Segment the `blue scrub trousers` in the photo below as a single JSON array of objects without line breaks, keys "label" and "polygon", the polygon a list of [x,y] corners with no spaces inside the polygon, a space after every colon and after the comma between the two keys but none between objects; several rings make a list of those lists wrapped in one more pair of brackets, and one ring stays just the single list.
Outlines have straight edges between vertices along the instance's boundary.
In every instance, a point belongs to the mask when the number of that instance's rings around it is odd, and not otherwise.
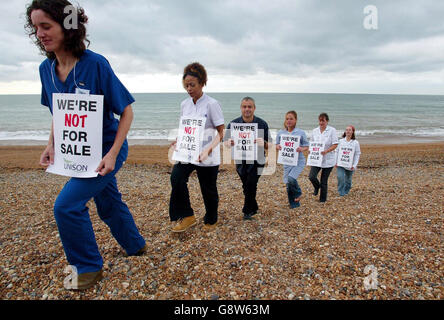
[{"label": "blue scrub trousers", "polygon": [[298,200],[296,203],[295,199],[300,197],[302,195],[302,191],[297,181],[297,180],[292,177],[289,176],[288,179],[287,188],[287,192],[290,208],[294,209],[295,208],[300,207],[300,203]]},{"label": "blue scrub trousers", "polygon": [[[145,245],[145,241],[138,231],[133,218],[126,204],[122,201],[120,192],[118,191],[117,182],[115,175],[122,166],[128,155],[128,145],[125,141],[116,160],[115,170],[105,176],[99,176],[95,178],[71,178],[66,184],[58,196],[54,206],[54,213],[60,236],[68,262],[77,268],[79,274],[98,271],[102,269],[103,261],[98,249],[87,205],[89,199],[94,198],[99,216],[109,227],[113,236],[129,255],[134,255]],[[103,144],[104,155],[108,152],[113,143]]]}]

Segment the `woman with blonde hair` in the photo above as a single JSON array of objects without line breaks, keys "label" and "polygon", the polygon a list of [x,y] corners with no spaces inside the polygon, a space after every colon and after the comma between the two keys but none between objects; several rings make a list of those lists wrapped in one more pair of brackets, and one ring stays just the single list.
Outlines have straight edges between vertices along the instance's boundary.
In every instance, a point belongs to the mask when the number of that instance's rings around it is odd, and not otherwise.
[{"label": "woman with blonde hair", "polygon": [[297,121],[297,113],[294,111],[288,111],[285,116],[284,126],[285,130],[283,129],[278,132],[276,142],[276,148],[279,152],[281,148],[280,142],[282,135],[290,135],[299,137],[300,144],[296,151],[298,154],[298,161],[297,166],[284,165],[284,173],[283,180],[287,187],[287,192],[290,208],[292,209],[300,207],[300,200],[302,195],[302,191],[297,181],[297,179],[302,172],[305,166],[305,158],[302,152],[308,150],[309,144],[305,131],[296,127]]}]

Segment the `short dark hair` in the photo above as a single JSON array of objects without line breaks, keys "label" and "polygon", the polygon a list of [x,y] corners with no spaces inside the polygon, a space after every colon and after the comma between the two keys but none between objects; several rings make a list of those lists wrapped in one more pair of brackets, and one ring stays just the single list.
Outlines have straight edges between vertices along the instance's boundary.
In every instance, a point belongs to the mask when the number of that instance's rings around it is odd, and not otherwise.
[{"label": "short dark hair", "polygon": [[327,113],[321,113],[318,118],[318,119],[325,118],[326,121],[329,121],[329,117]]},{"label": "short dark hair", "polygon": [[46,51],[43,45],[37,37],[36,32],[31,19],[31,15],[34,10],[41,10],[50,16],[50,18],[59,24],[62,28],[64,35],[64,44],[65,50],[72,53],[75,57],[80,58],[88,46],[86,46],[85,41],[89,47],[90,42],[87,38],[85,25],[88,21],[88,18],[85,14],[84,9],[78,7],[76,12],[78,24],[77,28],[67,29],[64,26],[64,22],[69,14],[64,12],[66,6],[73,6],[68,0],[33,0],[32,3],[27,6],[26,11],[26,20],[25,29],[27,32],[29,37],[33,39],[35,43],[39,48],[42,54],[46,55],[50,59],[55,59],[55,53]]},{"label": "short dark hair", "polygon": [[241,100],[241,104],[242,106],[242,102],[245,101],[252,101],[255,107],[256,107],[255,102],[255,100],[251,97],[247,96],[245,97]]},{"label": "short dark hair", "polygon": [[198,79],[199,84],[203,86],[205,86],[207,82],[207,73],[204,67],[204,66],[197,62],[195,62],[188,65],[184,68],[183,79],[181,80],[185,80],[186,76],[192,76]]}]

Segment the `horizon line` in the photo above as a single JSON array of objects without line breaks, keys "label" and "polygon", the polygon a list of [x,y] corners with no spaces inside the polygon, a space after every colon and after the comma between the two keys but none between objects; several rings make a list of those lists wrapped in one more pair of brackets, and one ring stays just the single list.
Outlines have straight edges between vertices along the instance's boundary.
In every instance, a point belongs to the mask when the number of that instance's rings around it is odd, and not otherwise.
[{"label": "horizon line", "polygon": [[[444,96],[444,93],[440,94],[424,93],[367,93],[357,93],[335,92],[277,92],[269,91],[271,92],[260,91],[254,92],[256,91],[210,91],[205,93],[214,94],[222,93],[235,94],[241,93],[256,94],[327,94],[350,95],[393,95],[416,96]],[[185,92],[172,91],[170,92],[129,92],[132,94],[188,94]],[[33,95],[42,95],[39,93],[0,93],[0,96],[10,96]]]}]

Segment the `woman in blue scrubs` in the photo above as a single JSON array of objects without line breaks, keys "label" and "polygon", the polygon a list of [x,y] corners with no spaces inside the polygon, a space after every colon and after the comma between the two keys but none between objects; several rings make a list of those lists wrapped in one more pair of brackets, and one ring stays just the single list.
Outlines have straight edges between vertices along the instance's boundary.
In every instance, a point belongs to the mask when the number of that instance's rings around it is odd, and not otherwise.
[{"label": "woman in blue scrubs", "polygon": [[[58,196],[54,206],[54,213],[66,256],[73,273],[65,279],[65,288],[76,290],[88,289],[102,278],[103,261],[98,249],[86,204],[93,197],[100,217],[108,226],[112,234],[128,255],[139,255],[146,251],[146,242],[139,232],[128,208],[121,198],[115,175],[122,166],[127,157],[128,147],[126,137],[132,123],[133,113],[131,105],[135,100],[115,75],[108,61],[102,56],[86,49],[86,24],[88,19],[81,8],[76,8],[77,25],[66,27],[66,23],[69,19],[70,10],[64,10],[72,4],[65,0],[34,0],[27,8],[27,21],[26,28],[43,54],[47,57],[40,66],[40,76],[42,84],[41,102],[52,112],[52,95],[56,93],[104,95],[103,132],[103,159],[96,170],[99,175],[95,178],[70,178]],[[51,131],[48,144],[41,156],[40,164],[46,167],[54,162],[54,144],[53,127]],[[120,115],[120,121],[114,118],[114,114]]]},{"label": "woman in blue scrubs", "polygon": [[298,162],[296,166],[284,165],[284,173],[283,180],[287,188],[287,192],[290,208],[293,209],[300,207],[300,202],[302,195],[302,191],[298,183],[297,179],[304,169],[306,161],[303,152],[309,150],[309,143],[305,131],[296,127],[298,118],[296,111],[290,111],[285,114],[284,128],[277,133],[276,142],[276,148],[278,151],[282,148],[280,144],[282,135],[300,136],[300,146],[296,150],[298,153]]}]

